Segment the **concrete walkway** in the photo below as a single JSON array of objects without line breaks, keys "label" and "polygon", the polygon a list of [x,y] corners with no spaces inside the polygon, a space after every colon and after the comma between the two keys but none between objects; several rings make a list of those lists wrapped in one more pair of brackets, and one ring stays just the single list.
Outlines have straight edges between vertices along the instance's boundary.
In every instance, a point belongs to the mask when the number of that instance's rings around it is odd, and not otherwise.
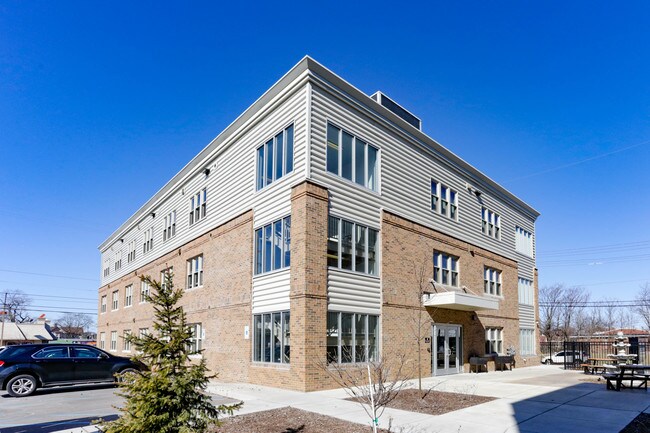
[{"label": "concrete walkway", "polygon": [[[386,427],[391,418],[394,431],[404,433],[444,432],[527,433],[532,432],[617,433],[642,412],[650,413],[650,393],[645,390],[606,391],[604,382],[590,382],[580,381],[589,377],[581,373],[563,370],[554,366],[538,366],[510,371],[475,374],[470,373],[437,378],[425,378],[422,385],[427,388],[433,387],[437,390],[496,397],[493,401],[437,416],[423,414],[388,408],[380,420],[380,427]],[[359,404],[344,400],[348,395],[341,389],[308,393],[304,393],[254,385],[233,383],[212,383],[208,389],[211,393],[243,401],[245,406],[236,414],[245,414],[289,406],[363,424],[370,425],[366,414]],[[86,429],[65,430],[76,433],[94,431]]]}]

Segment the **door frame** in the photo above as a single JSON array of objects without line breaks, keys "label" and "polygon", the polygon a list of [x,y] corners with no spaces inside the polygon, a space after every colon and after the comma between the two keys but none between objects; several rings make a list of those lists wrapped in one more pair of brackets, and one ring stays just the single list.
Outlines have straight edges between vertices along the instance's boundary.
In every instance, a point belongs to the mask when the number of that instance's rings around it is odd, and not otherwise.
[{"label": "door frame", "polygon": [[[462,325],[449,323],[450,324],[436,324],[434,323],[432,327],[431,350],[432,357],[431,355],[432,376],[437,376],[463,373],[463,369],[462,354],[463,350],[463,329]],[[453,329],[457,331],[456,340],[456,368],[449,368],[449,337],[445,332],[445,342],[443,352],[445,357],[444,364],[444,368],[440,369],[438,367],[438,356],[437,333],[438,329]]]}]

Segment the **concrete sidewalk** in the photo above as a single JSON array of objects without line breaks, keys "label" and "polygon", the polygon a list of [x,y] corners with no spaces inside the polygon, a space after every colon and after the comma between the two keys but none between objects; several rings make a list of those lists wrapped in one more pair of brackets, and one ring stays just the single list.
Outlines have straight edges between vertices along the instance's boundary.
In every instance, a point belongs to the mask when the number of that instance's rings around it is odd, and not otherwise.
[{"label": "concrete sidewalk", "polygon": [[[494,401],[436,416],[387,408],[380,420],[380,427],[387,427],[390,418],[395,431],[406,433],[433,432],[445,433],[472,432],[526,433],[530,432],[617,433],[642,412],[650,413],[650,394],[645,390],[606,391],[604,382],[596,383],[580,381],[588,377],[581,373],[566,371],[554,366],[538,366],[507,371],[476,374],[466,374],[424,379],[423,386],[441,391],[456,392],[496,397]],[[368,417],[359,404],[344,400],[347,395],[342,389],[305,393],[247,384],[229,383],[212,383],[208,389],[211,393],[243,401],[245,406],[236,414],[245,414],[289,406],[354,422],[369,425]],[[90,428],[64,431],[82,433],[96,431]]]}]

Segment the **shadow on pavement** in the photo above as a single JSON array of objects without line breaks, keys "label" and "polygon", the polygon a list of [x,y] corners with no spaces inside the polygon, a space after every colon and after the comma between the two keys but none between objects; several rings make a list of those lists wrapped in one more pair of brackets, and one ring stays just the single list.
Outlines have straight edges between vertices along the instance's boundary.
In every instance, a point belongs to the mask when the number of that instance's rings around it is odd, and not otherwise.
[{"label": "shadow on pavement", "polygon": [[[0,433],[30,433],[35,432],[44,433],[48,433],[91,425],[92,421],[97,420],[100,416],[89,417],[64,420],[41,423],[4,428],[0,428]],[[102,420],[111,421],[117,419],[118,415],[101,416]]]}]

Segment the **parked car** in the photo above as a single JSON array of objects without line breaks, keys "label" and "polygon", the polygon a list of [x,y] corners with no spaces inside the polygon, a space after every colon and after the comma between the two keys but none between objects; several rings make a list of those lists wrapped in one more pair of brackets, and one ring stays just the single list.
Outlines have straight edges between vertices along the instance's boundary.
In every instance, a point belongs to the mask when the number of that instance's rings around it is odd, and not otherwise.
[{"label": "parked car", "polygon": [[575,351],[560,351],[550,356],[546,356],[542,358],[542,363],[547,364],[579,364],[588,359],[589,357],[587,353]]},{"label": "parked car", "polygon": [[117,379],[115,375],[119,373],[135,372],[143,367],[126,358],[112,355],[94,347],[77,344],[26,344],[22,345],[9,346],[0,352],[0,389],[7,391],[9,395],[16,397],[24,397],[30,395],[38,388],[96,383],[114,383]]}]

